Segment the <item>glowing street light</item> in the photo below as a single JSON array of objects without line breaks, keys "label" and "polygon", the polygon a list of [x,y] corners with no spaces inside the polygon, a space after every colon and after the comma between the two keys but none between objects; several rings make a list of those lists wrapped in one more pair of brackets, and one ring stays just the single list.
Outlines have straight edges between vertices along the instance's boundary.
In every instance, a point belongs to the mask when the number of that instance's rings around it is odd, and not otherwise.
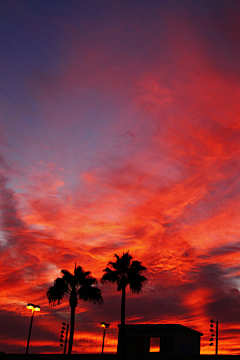
[{"label": "glowing street light", "polygon": [[26,354],[28,354],[29,345],[31,333],[33,318],[35,310],[36,311],[40,311],[40,307],[39,305],[35,305],[31,303],[28,303],[27,305],[27,309],[33,310],[32,311],[32,315],[30,325],[28,339],[26,351]]},{"label": "glowing street light", "polygon": [[108,327],[109,329],[110,324],[104,323],[106,322],[101,322],[101,326],[104,328],[103,337],[102,349],[102,353],[103,355],[104,345],[105,335],[105,331]]}]

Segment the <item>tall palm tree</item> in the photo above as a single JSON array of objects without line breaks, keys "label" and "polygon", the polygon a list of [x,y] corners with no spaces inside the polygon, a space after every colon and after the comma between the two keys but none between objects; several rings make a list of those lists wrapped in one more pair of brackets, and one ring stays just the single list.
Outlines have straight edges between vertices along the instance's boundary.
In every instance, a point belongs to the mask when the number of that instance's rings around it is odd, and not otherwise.
[{"label": "tall palm tree", "polygon": [[54,281],[54,285],[47,290],[47,296],[50,304],[54,305],[56,302],[60,303],[64,295],[68,294],[70,295],[69,302],[71,309],[71,318],[70,333],[68,353],[70,356],[72,349],[75,320],[75,310],[79,299],[80,300],[93,302],[95,304],[97,303],[101,305],[103,301],[101,294],[101,290],[95,286],[97,282],[96,278],[92,277],[89,271],[85,272],[79,265],[76,269],[76,263],[75,265],[74,276],[68,270],[62,270],[61,273],[63,274],[62,278],[58,278]]},{"label": "tall palm tree", "polygon": [[142,289],[143,285],[149,280],[144,276],[143,277],[142,272],[147,270],[146,267],[142,266],[141,262],[137,261],[136,260],[132,261],[133,257],[128,253],[123,253],[122,258],[115,254],[117,260],[114,262],[111,261],[107,264],[111,267],[107,267],[103,271],[105,272],[101,279],[102,283],[117,283],[117,291],[122,291],[121,306],[121,324],[122,346],[122,350],[123,356],[125,359],[125,314],[126,292],[126,288],[128,284],[131,291],[138,294]]}]

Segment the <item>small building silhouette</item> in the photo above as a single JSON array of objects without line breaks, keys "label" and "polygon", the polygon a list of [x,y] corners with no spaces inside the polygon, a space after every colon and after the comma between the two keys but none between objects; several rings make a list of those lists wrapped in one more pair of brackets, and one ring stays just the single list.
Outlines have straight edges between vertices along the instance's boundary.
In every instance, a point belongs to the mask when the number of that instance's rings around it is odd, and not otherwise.
[{"label": "small building silhouette", "polygon": [[[126,353],[130,355],[139,354],[146,354],[154,352],[155,353],[181,355],[185,354],[200,355],[200,338],[203,334],[188,327],[177,324],[140,324],[136,325],[125,325],[125,339]],[[118,325],[119,328],[117,354],[122,353],[121,325]]]}]

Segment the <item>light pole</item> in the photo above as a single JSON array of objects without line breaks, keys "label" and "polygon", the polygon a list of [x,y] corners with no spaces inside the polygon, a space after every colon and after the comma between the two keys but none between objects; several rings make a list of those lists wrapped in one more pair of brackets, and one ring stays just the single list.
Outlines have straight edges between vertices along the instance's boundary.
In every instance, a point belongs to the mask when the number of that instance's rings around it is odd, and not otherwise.
[{"label": "light pole", "polygon": [[[211,336],[210,341],[212,342],[208,345],[212,346],[213,344],[213,337],[215,336],[215,342],[216,340],[215,347],[216,345],[215,350],[215,355],[218,355],[218,321],[215,321],[211,319],[210,322],[210,328]],[[213,323],[217,324],[216,325],[216,337],[214,333],[214,331],[213,327],[214,327]]]},{"label": "light pole", "polygon": [[[69,324],[67,324],[67,329],[65,328],[66,324],[66,322],[65,324],[63,321],[62,326],[63,324],[60,337],[60,346],[63,346],[64,346],[64,350],[63,354],[66,354],[67,338],[68,336]],[[64,339],[63,341],[64,335],[63,335],[65,331],[66,329],[65,344],[63,345]]]},{"label": "light pole", "polygon": [[35,310],[36,311],[40,311],[40,307],[39,305],[35,305],[31,303],[28,303],[27,305],[27,309],[31,309],[32,311],[32,315],[30,325],[28,339],[26,351],[26,354],[28,354],[29,345],[31,333],[33,318]]},{"label": "light pole", "polygon": [[102,353],[103,355],[104,345],[105,335],[105,331],[108,327],[109,329],[110,324],[104,323],[106,322],[101,322],[101,326],[104,328],[103,337],[102,349]]}]

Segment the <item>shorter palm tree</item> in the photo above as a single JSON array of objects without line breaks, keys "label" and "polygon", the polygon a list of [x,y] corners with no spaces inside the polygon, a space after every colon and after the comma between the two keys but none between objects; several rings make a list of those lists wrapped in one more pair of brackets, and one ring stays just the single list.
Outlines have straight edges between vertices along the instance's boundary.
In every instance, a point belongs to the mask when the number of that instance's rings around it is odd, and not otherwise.
[{"label": "shorter palm tree", "polygon": [[74,276],[68,270],[62,270],[61,273],[63,274],[62,278],[58,278],[54,281],[54,285],[50,287],[47,293],[47,296],[50,304],[54,305],[56,302],[60,303],[64,295],[70,295],[69,302],[71,309],[71,321],[69,343],[68,354],[71,354],[73,342],[74,329],[75,321],[75,310],[79,299],[80,300],[93,302],[95,304],[97,303],[101,305],[103,302],[100,289],[96,287],[97,282],[96,278],[92,277],[89,271],[85,272],[79,265],[76,269],[76,263],[75,265]]},{"label": "shorter palm tree", "polygon": [[123,253],[122,258],[115,254],[117,260],[114,262],[111,261],[107,264],[111,266],[103,270],[105,272],[101,279],[102,283],[117,283],[117,291],[122,291],[121,308],[121,326],[122,344],[122,348],[123,356],[125,359],[125,314],[126,292],[126,288],[129,284],[130,290],[134,293],[140,293],[144,284],[149,280],[146,277],[142,275],[142,272],[147,270],[146,267],[142,266],[141,262],[137,261],[136,260],[132,261],[133,257],[128,253]]}]

